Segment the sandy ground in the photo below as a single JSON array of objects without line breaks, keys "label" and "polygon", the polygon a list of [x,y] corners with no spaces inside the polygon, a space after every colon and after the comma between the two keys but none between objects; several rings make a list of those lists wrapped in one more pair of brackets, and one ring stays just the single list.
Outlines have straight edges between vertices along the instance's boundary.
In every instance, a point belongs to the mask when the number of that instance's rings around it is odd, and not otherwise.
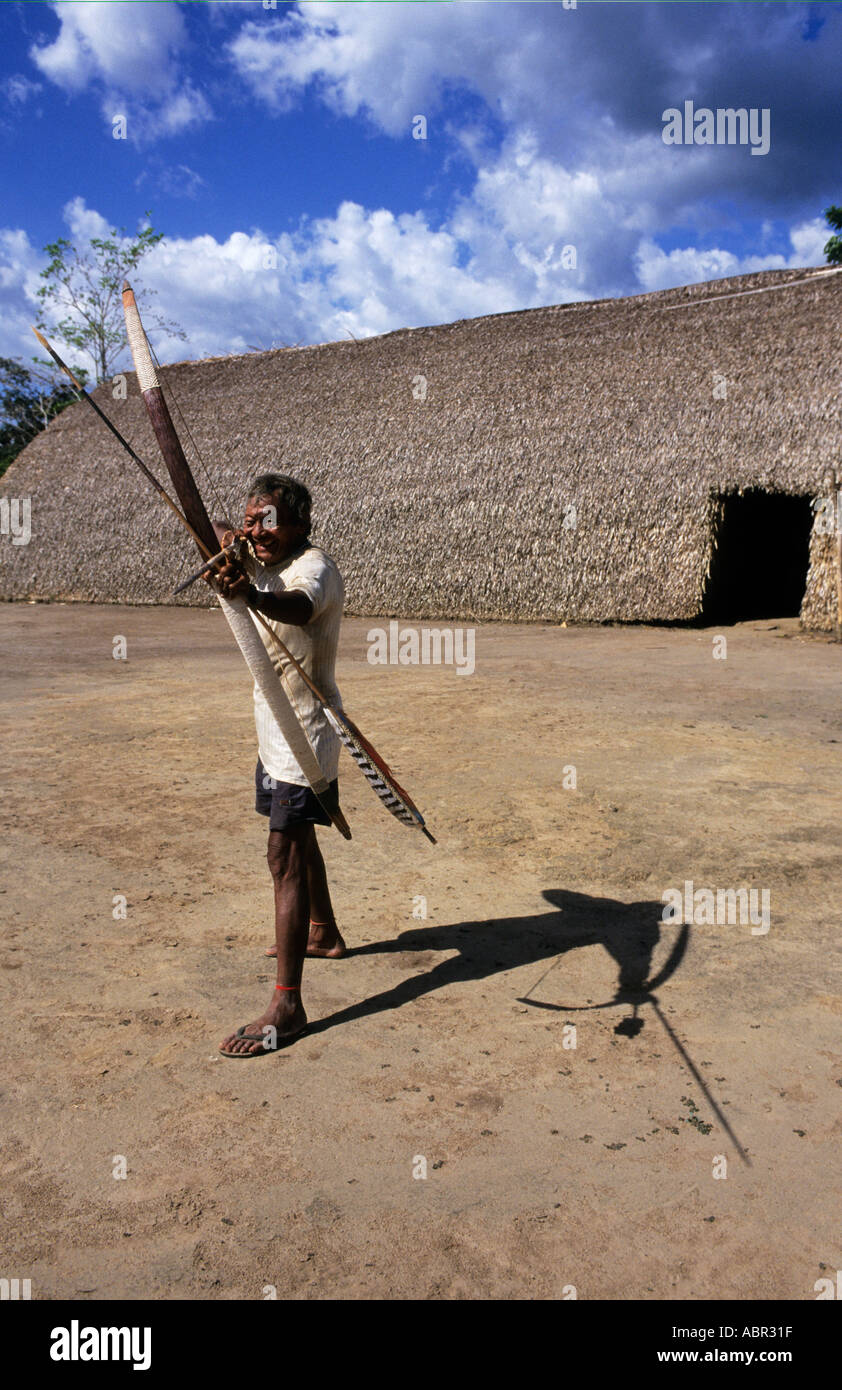
[{"label": "sandy ground", "polygon": [[[280,1298],[560,1298],[573,1287],[581,1299],[815,1299],[814,1282],[842,1266],[839,1223],[842,1062],[840,979],[840,647],[781,621],[728,628],[727,660],[714,660],[711,631],[490,626],[477,629],[476,673],[367,664],[365,619],[345,621],[339,677],[347,707],[412,790],[439,842],[436,848],[386,815],[344,754],[340,787],[355,839],[320,832],[351,957],[306,965],[304,998],[313,1026],[288,1052],[247,1063],[219,1058],[218,1041],[262,1010],[274,977],[261,952],[272,936],[263,822],[252,811],[254,740],[248,677],[219,612],[0,604],[2,750],[2,1273],[32,1280],[33,1298],[261,1299],[272,1285]],[[660,921],[663,890],[690,880],[697,886],[769,889],[772,929],[694,924],[687,933]],[[625,979],[667,977],[614,1003],[621,969]],[[114,636],[127,637],[128,661],[112,659]],[[127,898],[126,920],[113,917],[115,894]],[[577,788],[563,788],[563,768],[574,765]]]}]

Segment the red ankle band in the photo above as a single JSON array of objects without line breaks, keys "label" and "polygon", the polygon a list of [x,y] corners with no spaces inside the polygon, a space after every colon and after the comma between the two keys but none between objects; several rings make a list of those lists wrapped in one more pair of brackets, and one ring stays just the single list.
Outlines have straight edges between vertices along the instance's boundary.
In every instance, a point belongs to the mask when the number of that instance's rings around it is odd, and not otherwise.
[{"label": "red ankle band", "polygon": [[292,986],[276,985],[275,988],[276,990],[289,991],[297,991],[301,986]]}]

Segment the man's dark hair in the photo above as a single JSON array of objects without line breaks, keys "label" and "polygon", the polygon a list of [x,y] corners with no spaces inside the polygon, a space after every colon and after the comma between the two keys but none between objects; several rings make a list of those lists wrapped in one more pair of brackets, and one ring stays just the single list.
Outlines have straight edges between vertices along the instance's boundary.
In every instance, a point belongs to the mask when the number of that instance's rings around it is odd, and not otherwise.
[{"label": "man's dark hair", "polygon": [[309,537],[311,526],[311,496],[306,486],[290,476],[271,472],[256,476],[249,486],[248,501],[270,498],[280,513],[282,508],[286,509],[292,523],[298,523],[305,527],[305,536]]}]

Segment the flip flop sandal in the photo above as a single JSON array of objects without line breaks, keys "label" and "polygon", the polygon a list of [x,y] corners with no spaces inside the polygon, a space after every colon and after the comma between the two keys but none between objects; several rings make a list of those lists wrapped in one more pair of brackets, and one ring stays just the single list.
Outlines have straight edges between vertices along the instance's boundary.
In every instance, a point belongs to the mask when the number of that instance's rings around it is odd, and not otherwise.
[{"label": "flip flop sandal", "polygon": [[[302,1036],[306,1032],[307,1024],[295,1033],[284,1035],[278,1039],[275,1047],[263,1047],[259,1050],[242,1052],[230,1052],[221,1047],[218,1050],[221,1055],[234,1060],[258,1058],[263,1055],[270,1055],[289,1045]],[[266,1039],[266,1034],[255,1035],[245,1033],[245,1024],[237,1030],[234,1040],[241,1040],[265,1043]]]}]

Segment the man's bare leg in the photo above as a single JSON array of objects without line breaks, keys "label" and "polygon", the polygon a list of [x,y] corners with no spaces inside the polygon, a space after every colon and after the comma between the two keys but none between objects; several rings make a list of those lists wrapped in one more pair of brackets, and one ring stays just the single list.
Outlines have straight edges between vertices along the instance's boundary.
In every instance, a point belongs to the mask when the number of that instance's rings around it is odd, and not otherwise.
[{"label": "man's bare leg", "polygon": [[307,955],[337,959],[346,954],[346,947],[335,920],[328,884],[325,863],[315,833],[307,864],[308,882],[310,897],[310,928],[307,949]]},{"label": "man's bare leg", "polygon": [[229,1035],[222,1044],[224,1051],[231,1053],[253,1053],[273,1049],[273,1042],[281,1043],[285,1037],[296,1036],[306,1026],[307,1018],[300,997],[302,971],[309,930],[310,906],[307,865],[311,844],[316,838],[312,823],[294,825],[285,831],[270,831],[267,858],[274,888],[277,971],[277,986],[269,1006],[261,1017],[244,1027],[246,1035],[261,1035],[265,1027],[275,1028],[275,1034],[266,1034],[270,1045],[265,1050],[263,1041]]},{"label": "man's bare leg", "polygon": [[[307,873],[310,907],[310,925],[306,956],[339,959],[346,955],[346,946],[337,926],[332,906],[324,861],[314,830],[307,856]],[[272,947],[264,953],[272,958],[276,955],[276,948]]]}]

